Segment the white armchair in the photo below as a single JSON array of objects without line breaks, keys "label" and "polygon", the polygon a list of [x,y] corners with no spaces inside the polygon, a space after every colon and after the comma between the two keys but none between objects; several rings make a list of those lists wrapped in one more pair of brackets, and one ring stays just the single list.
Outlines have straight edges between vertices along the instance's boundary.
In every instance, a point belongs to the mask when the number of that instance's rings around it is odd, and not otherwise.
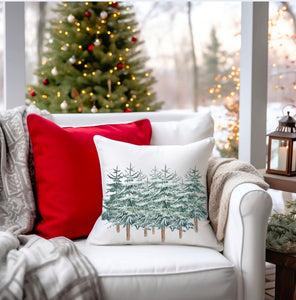
[{"label": "white armchair", "polygon": [[[241,300],[264,300],[265,242],[267,223],[271,210],[272,202],[269,194],[255,184],[243,183],[236,187],[231,194],[224,243],[224,249],[222,253],[208,248],[174,245],[142,245],[120,246],[96,246],[88,244],[84,239],[75,242],[80,251],[86,256],[96,269],[101,283],[101,292],[103,299],[154,300],[206,299]],[[196,118],[198,114],[190,113],[162,113],[103,114],[89,115],[54,115],[54,121],[61,126],[76,126],[134,121],[143,118],[148,118],[153,123]]]}]

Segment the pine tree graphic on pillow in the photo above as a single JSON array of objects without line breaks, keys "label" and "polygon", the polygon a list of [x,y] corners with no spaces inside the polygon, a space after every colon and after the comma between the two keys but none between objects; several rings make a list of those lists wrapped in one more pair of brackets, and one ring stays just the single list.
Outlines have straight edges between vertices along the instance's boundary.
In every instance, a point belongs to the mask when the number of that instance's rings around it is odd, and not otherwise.
[{"label": "pine tree graphic on pillow", "polygon": [[155,228],[161,231],[161,241],[165,243],[165,232],[167,228],[179,231],[179,238],[182,239],[183,232],[193,228],[198,233],[198,220],[207,219],[207,200],[205,187],[200,182],[201,175],[196,168],[188,170],[183,178],[177,175],[175,171],[169,169],[166,165],[160,170],[155,166],[148,174],[143,174],[142,171],[137,171],[131,164],[123,171],[116,167],[107,175],[108,177],[106,196],[103,200],[103,204],[104,210],[102,214],[102,219],[109,221],[112,225],[116,226],[116,231],[120,233],[120,226],[126,229],[126,241],[130,240],[130,231],[131,227],[143,230],[144,237],[148,236],[148,231],[155,235]]}]

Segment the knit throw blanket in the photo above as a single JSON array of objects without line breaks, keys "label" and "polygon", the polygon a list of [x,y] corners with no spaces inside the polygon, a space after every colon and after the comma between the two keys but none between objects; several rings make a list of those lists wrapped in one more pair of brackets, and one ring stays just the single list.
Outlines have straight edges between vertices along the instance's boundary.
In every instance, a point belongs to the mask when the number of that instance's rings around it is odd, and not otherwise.
[{"label": "knit throw blanket", "polygon": [[42,111],[33,106],[27,107],[23,106],[0,113],[0,299],[87,299],[100,299],[98,277],[94,268],[89,262],[76,248],[73,242],[63,237],[47,240],[35,235],[24,235],[31,231],[34,225],[36,210],[32,186],[34,175],[33,162],[26,122],[27,113],[35,113],[50,118],[50,113]]},{"label": "knit throw blanket", "polygon": [[225,230],[227,221],[229,205],[231,194],[234,188],[240,184],[245,183],[253,183],[266,190],[269,186],[264,180],[262,176],[252,165],[232,158],[228,159],[224,158],[216,158],[212,157],[209,161],[207,176],[207,180],[209,195],[209,217],[217,238],[220,243],[224,240]]}]

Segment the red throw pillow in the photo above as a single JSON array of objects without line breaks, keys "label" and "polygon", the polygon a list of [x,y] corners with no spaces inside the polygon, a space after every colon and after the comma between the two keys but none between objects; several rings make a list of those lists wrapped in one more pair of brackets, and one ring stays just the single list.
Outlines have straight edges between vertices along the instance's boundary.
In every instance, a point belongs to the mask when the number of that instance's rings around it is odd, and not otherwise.
[{"label": "red throw pillow", "polygon": [[62,128],[54,123],[36,114],[28,114],[27,123],[33,151],[37,192],[37,203],[41,220],[36,224],[35,233],[43,237],[48,238],[59,236],[64,236],[71,239],[85,236],[89,234],[95,222],[102,211],[102,188],[100,166],[97,152],[93,139],[94,135],[101,135],[108,138],[139,145],[149,145],[152,132],[150,121],[147,119],[125,124],[102,125],[89,127],[67,128]]}]

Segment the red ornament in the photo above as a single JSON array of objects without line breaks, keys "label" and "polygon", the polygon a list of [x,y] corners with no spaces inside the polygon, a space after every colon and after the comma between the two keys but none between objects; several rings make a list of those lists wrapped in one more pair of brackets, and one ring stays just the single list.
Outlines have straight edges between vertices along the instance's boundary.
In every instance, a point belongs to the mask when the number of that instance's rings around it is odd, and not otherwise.
[{"label": "red ornament", "polygon": [[33,89],[30,93],[30,94],[33,98],[36,94],[36,93]]},{"label": "red ornament", "polygon": [[92,44],[88,46],[88,50],[91,51],[93,50],[94,45]]},{"label": "red ornament", "polygon": [[91,15],[92,14],[88,11],[86,11],[85,14],[85,16],[89,18]]},{"label": "red ornament", "polygon": [[127,107],[124,111],[125,113],[129,113],[133,111],[132,110],[128,108]]},{"label": "red ornament", "polygon": [[112,7],[117,8],[118,6],[118,2],[113,2],[112,5]]},{"label": "red ornament", "polygon": [[46,85],[48,85],[49,84],[49,80],[46,78],[43,79],[43,84]]},{"label": "red ornament", "polygon": [[132,38],[132,42],[137,42],[137,37],[133,36]]},{"label": "red ornament", "polygon": [[122,63],[118,63],[117,66],[118,69],[122,69],[123,68],[123,64]]}]

